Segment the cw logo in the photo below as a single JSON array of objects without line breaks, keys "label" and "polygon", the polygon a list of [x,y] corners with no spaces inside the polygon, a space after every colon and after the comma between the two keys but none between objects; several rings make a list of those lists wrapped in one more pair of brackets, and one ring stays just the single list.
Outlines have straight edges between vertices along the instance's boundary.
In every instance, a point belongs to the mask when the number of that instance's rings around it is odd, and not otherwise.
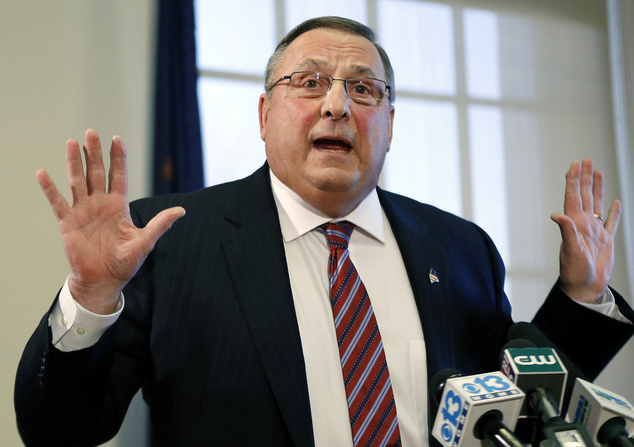
[{"label": "cw logo", "polygon": [[545,356],[543,355],[536,356],[532,355],[528,356],[526,355],[522,355],[514,358],[515,362],[520,365],[528,366],[533,365],[552,365],[557,364],[557,359],[552,355]]}]

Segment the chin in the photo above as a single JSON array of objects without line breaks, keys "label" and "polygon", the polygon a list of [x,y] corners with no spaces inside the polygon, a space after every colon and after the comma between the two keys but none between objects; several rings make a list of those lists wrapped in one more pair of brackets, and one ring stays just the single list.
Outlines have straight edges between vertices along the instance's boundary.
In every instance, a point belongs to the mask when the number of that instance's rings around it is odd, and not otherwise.
[{"label": "chin", "polygon": [[360,176],[356,173],[351,173],[334,168],[331,168],[323,171],[313,177],[311,182],[315,188],[319,189],[326,192],[343,192],[349,190],[359,183]]}]

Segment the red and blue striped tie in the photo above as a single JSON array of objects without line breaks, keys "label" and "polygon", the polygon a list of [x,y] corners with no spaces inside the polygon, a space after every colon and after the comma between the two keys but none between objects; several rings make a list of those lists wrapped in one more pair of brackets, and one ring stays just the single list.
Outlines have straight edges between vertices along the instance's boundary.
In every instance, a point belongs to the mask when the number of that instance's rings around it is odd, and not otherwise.
[{"label": "red and blue striped tie", "polygon": [[349,257],[348,244],[355,225],[345,221],[325,224],[319,227],[327,236],[330,249],[329,270],[331,300],[344,380],[347,396],[354,446],[400,446],[401,442],[395,404],[386,360],[379,330],[366,289]]}]

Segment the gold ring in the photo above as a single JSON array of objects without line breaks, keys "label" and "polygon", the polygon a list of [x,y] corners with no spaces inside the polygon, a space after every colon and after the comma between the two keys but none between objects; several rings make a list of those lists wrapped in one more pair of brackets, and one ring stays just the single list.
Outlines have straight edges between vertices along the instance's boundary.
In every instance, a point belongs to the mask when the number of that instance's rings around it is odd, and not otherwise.
[{"label": "gold ring", "polygon": [[604,221],[604,217],[600,214],[594,213],[594,217],[598,219],[602,222]]}]

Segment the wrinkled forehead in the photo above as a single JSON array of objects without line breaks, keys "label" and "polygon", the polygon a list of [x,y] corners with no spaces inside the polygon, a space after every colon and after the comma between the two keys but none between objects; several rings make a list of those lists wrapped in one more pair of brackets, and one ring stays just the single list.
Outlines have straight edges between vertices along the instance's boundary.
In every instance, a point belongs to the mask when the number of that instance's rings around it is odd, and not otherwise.
[{"label": "wrinkled forehead", "polygon": [[343,31],[323,28],[309,31],[301,35],[290,44],[284,53],[277,75],[285,75],[295,71],[317,71],[330,74],[336,77],[363,76],[385,79],[384,71],[380,56],[373,43],[361,36],[348,33]]},{"label": "wrinkled forehead", "polygon": [[[323,59],[317,59],[309,57],[301,60],[295,66],[293,71],[314,71],[331,74],[337,70],[337,66],[331,61]],[[380,75],[370,66],[352,62],[351,64],[345,66],[345,71],[347,76],[360,76],[377,78]]]}]

